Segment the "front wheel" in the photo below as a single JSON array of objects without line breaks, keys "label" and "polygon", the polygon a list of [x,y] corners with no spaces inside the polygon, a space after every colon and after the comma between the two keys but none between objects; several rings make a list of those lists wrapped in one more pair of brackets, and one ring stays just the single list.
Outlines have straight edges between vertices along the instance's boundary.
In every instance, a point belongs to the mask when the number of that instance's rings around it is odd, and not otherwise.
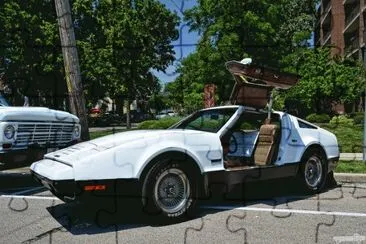
[{"label": "front wheel", "polygon": [[320,152],[311,150],[313,151],[306,152],[304,156],[302,161],[301,166],[299,173],[299,177],[302,184],[306,191],[313,193],[318,193],[324,188],[326,181],[327,176],[327,172],[326,161]]},{"label": "front wheel", "polygon": [[153,167],[145,179],[143,187],[143,201],[144,209],[150,214],[159,214],[169,218],[179,218],[190,212],[193,208],[195,204],[194,199],[196,192],[194,181],[190,176],[189,169],[186,168],[179,164],[172,163],[170,164],[158,164]]}]

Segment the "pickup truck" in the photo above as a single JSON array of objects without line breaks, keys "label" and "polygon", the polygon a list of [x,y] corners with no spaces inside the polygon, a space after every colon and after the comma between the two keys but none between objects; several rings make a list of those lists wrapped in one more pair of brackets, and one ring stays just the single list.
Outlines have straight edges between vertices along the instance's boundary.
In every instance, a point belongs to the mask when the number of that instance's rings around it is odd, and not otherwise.
[{"label": "pickup truck", "polygon": [[77,117],[67,112],[41,107],[18,107],[10,106],[4,97],[0,95],[0,169],[5,169],[33,162],[42,158],[44,154],[69,146],[78,142],[80,138],[80,134],[81,128]]}]

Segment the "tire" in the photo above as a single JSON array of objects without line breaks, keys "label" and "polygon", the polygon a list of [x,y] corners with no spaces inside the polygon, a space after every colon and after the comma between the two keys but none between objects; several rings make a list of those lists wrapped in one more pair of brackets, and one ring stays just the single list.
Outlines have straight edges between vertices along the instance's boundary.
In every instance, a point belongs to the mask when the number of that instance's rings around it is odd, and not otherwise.
[{"label": "tire", "polygon": [[159,215],[168,219],[175,219],[175,220],[188,217],[193,211],[195,207],[197,190],[196,189],[196,181],[193,177],[193,172],[187,167],[177,163],[171,162],[158,162],[152,168],[146,176],[143,184],[142,195],[143,211],[150,215]]},{"label": "tire", "polygon": [[304,154],[299,172],[299,178],[302,185],[305,191],[312,193],[319,193],[324,188],[327,178],[328,173],[327,170],[328,170],[325,158],[321,152],[317,150],[309,150]]}]

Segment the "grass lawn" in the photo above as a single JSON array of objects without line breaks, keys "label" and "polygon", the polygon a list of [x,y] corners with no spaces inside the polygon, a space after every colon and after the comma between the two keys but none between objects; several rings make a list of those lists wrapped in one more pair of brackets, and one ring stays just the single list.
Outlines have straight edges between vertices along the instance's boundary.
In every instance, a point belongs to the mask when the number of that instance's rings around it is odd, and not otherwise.
[{"label": "grass lawn", "polygon": [[333,133],[337,136],[338,142],[340,146],[340,152],[351,153],[361,153],[362,151],[363,133],[363,128],[360,126],[344,126],[340,125],[336,126],[331,126],[328,124],[320,124],[319,126]]},{"label": "grass lawn", "polygon": [[365,163],[361,161],[340,161],[335,171],[337,173],[366,173],[366,163]]},{"label": "grass lawn", "polygon": [[89,132],[90,138],[91,140],[96,138],[112,134],[121,132],[126,131],[128,130],[125,129],[122,129],[118,130],[107,130],[101,131]]}]

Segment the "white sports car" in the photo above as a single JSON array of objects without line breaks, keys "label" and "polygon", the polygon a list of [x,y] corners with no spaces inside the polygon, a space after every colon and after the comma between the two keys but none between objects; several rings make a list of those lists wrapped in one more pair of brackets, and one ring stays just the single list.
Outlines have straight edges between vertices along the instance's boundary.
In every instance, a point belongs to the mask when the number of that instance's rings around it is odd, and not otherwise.
[{"label": "white sports car", "polygon": [[[234,61],[226,63],[230,72],[234,75],[236,82],[231,98],[232,105],[203,109],[187,117],[167,130],[137,130],[115,134],[82,143],[45,155],[44,159],[32,164],[31,171],[36,179],[50,189],[53,194],[63,200],[84,200],[87,196],[116,194],[128,192],[139,196],[146,209],[159,212],[165,217],[180,217],[192,210],[197,198],[207,196],[210,184],[217,183],[233,185],[252,180],[258,180],[297,176],[307,190],[314,192],[320,191],[324,186],[328,175],[332,173],[339,158],[339,151],[336,137],[331,133],[299,118],[283,112],[271,111],[271,91],[276,88],[285,89],[297,84],[299,77],[289,74],[276,72],[270,69]],[[269,109],[263,111],[268,102]]]}]

